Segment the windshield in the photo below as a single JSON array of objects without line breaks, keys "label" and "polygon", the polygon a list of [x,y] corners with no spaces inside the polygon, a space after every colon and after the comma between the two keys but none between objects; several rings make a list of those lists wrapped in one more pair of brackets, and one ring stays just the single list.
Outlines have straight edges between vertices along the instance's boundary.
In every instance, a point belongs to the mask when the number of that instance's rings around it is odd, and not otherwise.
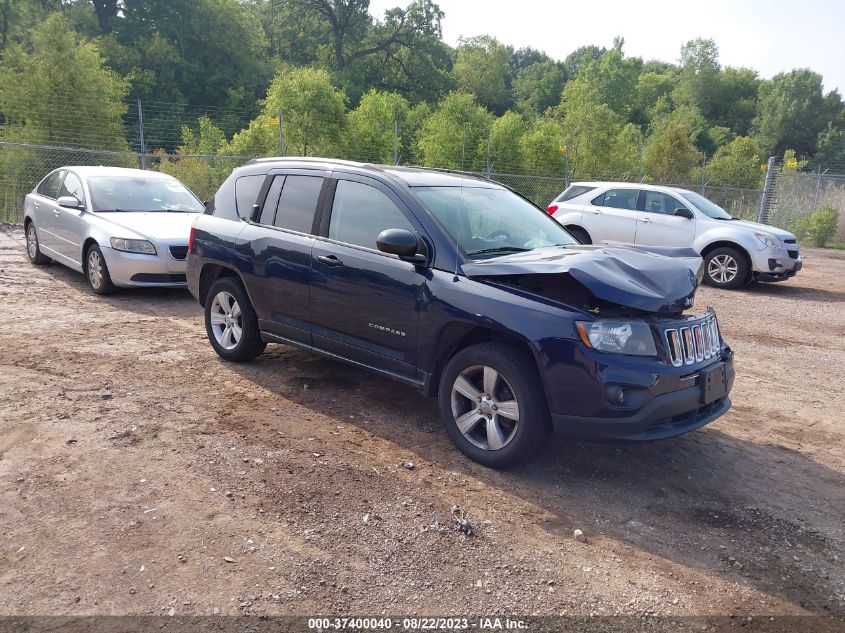
[{"label": "windshield", "polygon": [[114,176],[93,176],[88,178],[93,211],[200,212],[204,210],[202,203],[182,184],[177,179],[156,177]]},{"label": "windshield", "polygon": [[686,192],[679,192],[681,196],[693,204],[696,208],[709,217],[715,219],[734,219],[722,208],[706,198],[694,192],[684,191]]},{"label": "windshield", "polygon": [[578,243],[555,220],[522,198],[505,189],[466,186],[462,187],[417,187],[413,189],[456,242],[466,256],[479,259],[558,245],[570,245]]}]

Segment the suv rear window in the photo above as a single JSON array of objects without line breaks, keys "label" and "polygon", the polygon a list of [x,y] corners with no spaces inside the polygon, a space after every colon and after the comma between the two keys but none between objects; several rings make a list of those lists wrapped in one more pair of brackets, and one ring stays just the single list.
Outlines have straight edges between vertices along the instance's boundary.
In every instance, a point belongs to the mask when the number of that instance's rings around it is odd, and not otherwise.
[{"label": "suv rear window", "polygon": [[556,201],[563,202],[575,198],[595,189],[597,188],[593,186],[573,185],[568,188],[560,195]]},{"label": "suv rear window", "polygon": [[235,183],[235,195],[237,212],[242,219],[248,220],[251,216],[253,207],[256,203],[258,195],[265,178],[264,174],[239,177]]},{"label": "suv rear window", "polygon": [[289,175],[285,177],[275,217],[274,226],[304,233],[311,233],[317,204],[324,180],[322,177],[293,175]]}]

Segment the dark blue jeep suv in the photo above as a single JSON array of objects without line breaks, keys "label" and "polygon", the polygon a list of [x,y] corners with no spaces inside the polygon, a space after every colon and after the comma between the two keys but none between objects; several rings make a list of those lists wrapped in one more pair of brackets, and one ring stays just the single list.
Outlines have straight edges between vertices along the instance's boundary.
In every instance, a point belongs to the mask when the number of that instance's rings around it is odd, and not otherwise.
[{"label": "dark blue jeep suv", "polygon": [[551,217],[519,195],[499,184],[458,174],[319,159],[259,159],[233,171],[192,227],[187,266],[188,288],[204,308],[208,338],[219,356],[229,361],[247,361],[261,353],[269,341],[297,346],[398,379],[436,397],[447,433],[464,454],[490,467],[505,467],[527,458],[546,443],[553,424],[565,432],[589,440],[650,440],[674,436],[702,426],[728,411],[734,375],[731,350],[723,343],[713,310],[687,316],[702,273],[702,260],[692,251],[673,252],[673,257],[622,246],[581,245]]}]

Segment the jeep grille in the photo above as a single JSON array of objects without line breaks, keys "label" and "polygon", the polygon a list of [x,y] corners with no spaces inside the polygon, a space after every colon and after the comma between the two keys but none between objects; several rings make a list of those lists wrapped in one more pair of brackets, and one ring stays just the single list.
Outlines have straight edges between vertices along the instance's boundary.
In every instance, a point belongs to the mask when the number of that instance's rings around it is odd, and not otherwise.
[{"label": "jeep grille", "polygon": [[711,310],[703,317],[695,318],[665,329],[664,335],[670,360],[673,366],[691,365],[715,357],[721,352],[722,344],[718,325],[715,315]]}]

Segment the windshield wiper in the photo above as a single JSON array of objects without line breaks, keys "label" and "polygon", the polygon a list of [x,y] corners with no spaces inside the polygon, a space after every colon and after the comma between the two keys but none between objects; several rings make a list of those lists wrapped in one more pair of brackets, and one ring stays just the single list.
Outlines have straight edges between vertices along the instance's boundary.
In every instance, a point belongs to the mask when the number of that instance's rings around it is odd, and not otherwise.
[{"label": "windshield wiper", "polygon": [[467,253],[467,255],[472,256],[491,253],[506,252],[526,252],[533,249],[509,246],[502,246],[496,247],[482,249],[475,251]]}]

